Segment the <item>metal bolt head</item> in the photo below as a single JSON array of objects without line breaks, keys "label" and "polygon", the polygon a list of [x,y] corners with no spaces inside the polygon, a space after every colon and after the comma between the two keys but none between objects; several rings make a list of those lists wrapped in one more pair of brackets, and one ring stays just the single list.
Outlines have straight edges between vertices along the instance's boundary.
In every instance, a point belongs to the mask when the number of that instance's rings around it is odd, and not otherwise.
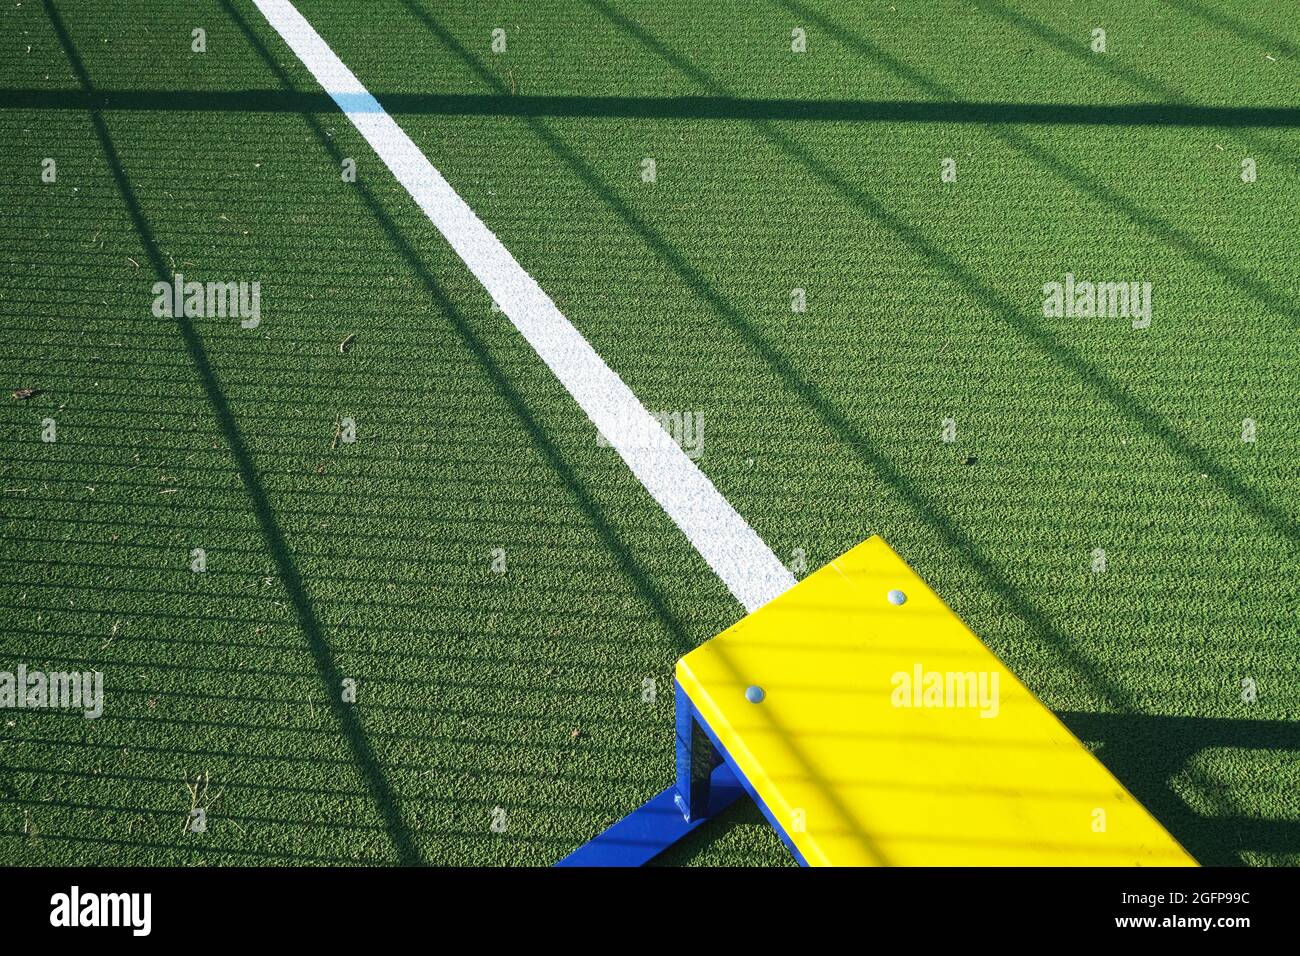
[{"label": "metal bolt head", "polygon": [[764,690],[760,687],[756,685],[752,685],[746,689],[745,694],[746,700],[756,704],[762,702],[766,696]]},{"label": "metal bolt head", "polygon": [[906,595],[900,590],[896,589],[892,589],[887,593],[887,598],[890,603],[896,606],[904,604],[907,599]]}]

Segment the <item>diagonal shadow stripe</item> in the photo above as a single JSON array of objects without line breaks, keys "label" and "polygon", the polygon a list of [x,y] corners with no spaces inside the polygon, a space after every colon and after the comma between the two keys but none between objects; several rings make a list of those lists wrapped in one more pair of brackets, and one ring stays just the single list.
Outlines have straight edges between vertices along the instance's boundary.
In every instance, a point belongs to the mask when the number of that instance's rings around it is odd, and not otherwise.
[{"label": "diagonal shadow stripe", "polygon": [[[650,576],[641,569],[625,544],[604,518],[595,499],[579,480],[576,473],[532,413],[520,392],[516,389],[421,257],[367,186],[359,181],[354,187],[389,240],[433,298],[435,306],[448,318],[465,348],[497,392],[506,402],[534,444],[571,493],[575,502],[662,626],[672,638],[674,650],[680,656],[698,643],[678,622],[659,590],[650,583]],[[277,79],[287,87],[292,87],[292,80],[228,0],[218,0],[224,10]],[[344,156],[330,136],[310,112],[305,112],[302,117],[336,165]],[[331,111],[339,115],[337,105]]]},{"label": "diagonal shadow stripe", "polygon": [[[818,157],[771,124],[756,123],[755,128],[853,206],[877,221],[923,257],[944,271],[973,298],[1124,416],[1198,472],[1207,475],[1220,490],[1294,548],[1300,550],[1300,528],[1286,509],[1258,493],[1201,448],[1169,426],[1167,422],[1004,295],[993,288],[906,221],[891,213],[880,201],[830,168]],[[994,131],[1003,140],[1093,196],[1121,210],[1153,234],[1219,273],[1248,295],[1276,311],[1300,319],[1300,309],[1253,276],[1228,263],[1109,189],[1102,189],[1072,167],[1012,131]],[[927,91],[943,95],[946,91],[873,45],[793,0],[772,0],[777,5],[812,22],[862,54]],[[584,0],[591,7],[706,89],[723,92],[713,79],[602,0]]]},{"label": "diagonal shadow stripe", "polygon": [[[736,98],[720,95],[660,97],[418,93],[375,94],[389,114],[581,118],[739,120],[845,122],[904,122],[1013,125],[1054,125],[1300,128],[1300,108],[1207,106],[1159,102],[1107,105],[946,101],[791,99]],[[120,90],[48,90],[23,88],[0,91],[0,109],[97,109],[107,111],[226,111],[250,113],[334,113],[339,108],[327,93],[287,89],[220,91]]]},{"label": "diagonal shadow stripe", "polygon": [[[1209,247],[1138,204],[1119,191],[1100,182],[1078,167],[1014,129],[993,127],[991,134],[1094,200],[1110,206],[1140,226],[1149,234],[1216,273],[1240,291],[1267,308],[1288,318],[1293,324],[1300,325],[1300,310],[1292,298],[1250,272],[1233,264]],[[866,59],[931,95],[943,98],[951,97],[950,90],[871,41],[836,23],[824,14],[812,11],[797,0],[769,0],[772,4],[796,16],[802,16]],[[1281,511],[1273,511],[1275,529],[1300,542],[1300,532]],[[1232,477],[1219,468],[1215,478],[1226,486]],[[1237,482],[1235,494],[1246,489]],[[716,86],[706,77],[704,82]]]},{"label": "diagonal shadow stripe", "polygon": [[[631,552],[604,518],[597,502],[579,480],[577,474],[531,412],[526,402],[421,257],[369,188],[357,182],[358,194],[393,246],[433,298],[434,304],[448,320],[468,354],[472,356],[479,370],[504,400],[555,473],[559,475],[575,502],[646,604],[671,638],[677,655],[683,654],[697,643],[674,616],[661,593],[639,566]],[[226,13],[279,81],[287,87],[293,87],[291,78],[228,0],[218,0]],[[307,110],[302,117],[324,149],[337,164],[344,155],[312,113]]]},{"label": "diagonal shadow stripe", "polygon": [[[539,119],[527,120],[532,132],[596,194],[722,319],[744,339],[787,387],[808,404],[827,427],[910,506],[914,514],[956,552],[962,554],[1000,600],[1041,637],[1043,645],[1055,653],[1076,673],[1084,677],[1099,706],[1122,709],[1130,705],[1125,692],[1073,649],[1070,642],[1027,598],[1020,594],[1000,570],[981,554],[970,540],[931,499],[869,442],[859,428],[797,369],[776,347],[652,226],[642,219],[572,150]],[[445,46],[454,53],[485,82],[500,89],[502,85],[434,16],[411,0],[401,0],[407,8]],[[653,39],[637,32],[636,37],[666,56]]]},{"label": "diagonal shadow stripe", "polygon": [[1214,9],[1196,0],[1169,0],[1170,5],[1174,6],[1189,14],[1199,18],[1217,28],[1231,33],[1244,43],[1257,45],[1267,52],[1275,51],[1293,60],[1300,60],[1300,45],[1244,23],[1228,14]]},{"label": "diagonal shadow stripe", "polygon": [[[222,436],[236,463],[238,473],[252,503],[254,514],[309,646],[334,717],[341,728],[369,792],[384,821],[385,827],[401,865],[421,865],[422,859],[400,810],[394,793],[372,749],[357,714],[342,701],[338,692],[343,680],[269,502],[258,473],[198,333],[188,319],[180,315],[174,320],[187,352],[215,414]],[[100,110],[89,110],[93,127],[124,203],[156,276],[167,283],[173,279],[125,171]],[[83,90],[93,92],[93,84],[52,0],[45,0],[45,10]]]},{"label": "diagonal shadow stripe", "polygon": [[[659,592],[602,515],[597,502],[578,480],[577,474],[528,408],[528,404],[493,358],[422,258],[364,183],[358,182],[356,188],[367,208],[394,247],[433,297],[434,303],[448,318],[469,353],[497,392],[507,403],[537,448],[562,479],[575,501],[643,599],[672,638],[673,648],[678,655],[689,651],[697,642],[681,626]],[[279,82],[289,88],[293,82],[244,19],[230,4],[230,0],[220,0],[222,7]],[[310,111],[302,116],[336,165],[343,159],[343,154]],[[339,108],[335,104],[330,112],[337,116]]]}]

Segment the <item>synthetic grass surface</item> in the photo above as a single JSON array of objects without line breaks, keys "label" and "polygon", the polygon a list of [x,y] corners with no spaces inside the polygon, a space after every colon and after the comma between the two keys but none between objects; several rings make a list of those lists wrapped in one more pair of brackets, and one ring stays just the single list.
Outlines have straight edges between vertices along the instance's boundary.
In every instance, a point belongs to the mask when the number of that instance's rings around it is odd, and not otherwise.
[{"label": "synthetic grass surface", "polygon": [[[609,3],[454,4],[301,0],[300,10],[648,407],[704,415],[703,471],[783,559],[802,548],[812,569],[879,531],[1203,863],[1300,864],[1300,751],[1296,611],[1297,440],[1297,27],[1272,5],[1181,0],[1091,4]],[[5,10],[0,368],[7,386],[44,392],[3,404],[0,668],[102,669],[104,717],[24,710],[0,713],[0,862],[549,864],[672,780],[671,663],[742,612],[372,153],[249,2],[101,5],[68,0]],[[253,332],[228,319],[155,319],[150,286],[176,269],[190,278],[262,281],[263,324]],[[1042,316],[1041,287],[1065,276],[1153,283],[1153,321]],[[749,808],[701,832],[669,862],[785,864],[786,853]],[[208,832],[183,833],[198,773],[210,776]],[[356,418],[358,442],[330,447],[340,417]],[[209,571],[189,572],[192,548],[208,550]],[[357,681],[357,704],[338,703],[343,679]],[[807,30],[808,52],[790,52],[792,28]],[[38,178],[44,157],[58,160],[56,184]],[[1095,26],[1107,29],[1107,53],[1088,49]],[[1257,159],[1258,182],[1241,182],[1242,158]],[[207,53],[189,51],[193,28],[207,30]],[[957,182],[940,182],[942,158],[957,160]],[[56,418],[58,441],[40,442],[43,418]],[[791,289],[807,290],[807,312],[791,312]],[[341,180],[343,158],[357,159],[358,182]]]}]

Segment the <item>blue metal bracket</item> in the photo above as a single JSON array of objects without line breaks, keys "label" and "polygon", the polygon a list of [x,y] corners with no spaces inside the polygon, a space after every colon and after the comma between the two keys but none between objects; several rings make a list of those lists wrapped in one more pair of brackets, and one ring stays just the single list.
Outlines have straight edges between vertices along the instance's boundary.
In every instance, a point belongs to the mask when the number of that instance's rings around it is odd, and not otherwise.
[{"label": "blue metal bracket", "polygon": [[643,865],[726,808],[746,792],[715,743],[693,705],[679,684],[675,680],[677,784],[666,789],[560,861],[557,866],[630,867]]}]

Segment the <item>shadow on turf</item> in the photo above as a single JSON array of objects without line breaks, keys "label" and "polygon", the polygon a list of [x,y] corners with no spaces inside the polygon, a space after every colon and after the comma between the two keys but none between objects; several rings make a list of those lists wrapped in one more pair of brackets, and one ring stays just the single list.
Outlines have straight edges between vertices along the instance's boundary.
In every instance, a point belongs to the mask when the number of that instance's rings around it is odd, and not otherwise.
[{"label": "shadow on turf", "polygon": [[[358,769],[382,818],[398,859],[404,865],[415,865],[423,862],[398,805],[393,790],[377,760],[356,712],[341,701],[338,691],[344,678],[337,666],[270,505],[263,485],[222,389],[212,369],[203,342],[188,319],[180,315],[174,321],[216,417],[226,445],[234,459],[243,485],[248,493],[259,526],[303,633],[306,637],[333,713],[351,749]],[[172,276],[122,165],[100,110],[90,107],[90,117],[110,170],[156,277],[170,283]],[[94,86],[54,4],[46,0],[44,9],[83,90],[94,97]]]},{"label": "shadow on turf", "polygon": [[[680,656],[696,644],[681,626],[661,595],[637,564],[631,553],[604,519],[598,505],[583,485],[556,445],[531,413],[524,399],[512,384],[424,262],[370,190],[360,182],[357,186],[360,197],[391,243],[429,292],[435,305],[450,321],[465,349],[474,359],[479,369],[509,406],[550,466],[561,478],[578,506],[673,641],[674,651]],[[284,86],[291,87],[292,81],[229,1],[220,0],[222,7],[269,69]],[[338,163],[342,154],[311,111],[305,111],[301,115],[325,151]],[[671,762],[671,754],[665,752],[662,756],[665,766]]]},{"label": "shadow on turf", "polygon": [[[1177,90],[1145,74],[1115,56],[1098,56],[1075,38],[1054,30],[995,0],[977,0],[978,9],[1047,44],[1060,53],[1073,58],[1089,70],[1099,70],[1142,90],[1145,94],[1157,97],[1176,110],[1193,105],[1185,102]],[[1270,155],[1289,165],[1292,159],[1289,151],[1249,132],[1248,127],[1272,124],[1224,123],[1204,125],[1236,129],[1238,138],[1259,153]],[[1146,125],[1186,125],[1153,122]],[[1293,110],[1283,109],[1287,114]]]},{"label": "shadow on turf", "polygon": [[[1106,105],[976,102],[756,99],[721,96],[638,97],[499,94],[381,94],[375,97],[389,114],[572,118],[668,119],[857,122],[903,122],[1014,125],[1061,125],[1286,128],[1300,127],[1300,108],[1198,106],[1190,104],[1152,103]],[[185,111],[276,112],[337,114],[339,107],[327,93],[290,90],[199,91],[128,90],[114,91],[14,89],[4,91],[3,109],[92,109],[116,111]]]},{"label": "shadow on turf", "polygon": [[[1174,104],[1099,106],[896,101],[890,102],[769,100],[737,100],[724,95],[666,98],[514,97],[423,10],[406,0],[406,7],[500,92],[489,95],[429,95],[393,94],[379,98],[391,112],[539,117],[730,118],[763,122],[775,119],[869,120],[983,123],[997,127],[1022,123],[1062,123],[1236,127],[1300,127],[1300,108],[1208,107]],[[1258,494],[1059,340],[969,273],[920,234],[783,134],[760,124],[762,133],[851,203],[876,219],[960,283],[970,294],[1064,366],[1115,407],[1199,471],[1209,475],[1222,490],[1292,544],[1300,544],[1300,531],[1287,514]],[[306,115],[337,110],[328,94],[293,91],[191,92],[135,91],[104,93],[89,88],[76,91],[6,90],[6,107],[164,110],[177,109],[286,110]],[[1037,145],[1008,133],[999,134],[1005,141],[1099,201],[1107,203],[1162,240],[1205,265],[1267,307],[1300,322],[1300,312],[1290,299],[1108,188],[1097,183]],[[817,22],[876,63],[933,94],[948,92],[870,44],[793,2],[786,9]],[[717,88],[712,80],[602,2],[589,4],[703,86]],[[641,225],[633,225],[661,254],[666,245]],[[564,148],[544,127],[533,126],[554,151]],[[591,185],[592,179],[578,165],[572,153],[566,159]],[[631,213],[620,202],[619,212],[626,220]],[[610,201],[613,194],[602,188],[601,194]]]},{"label": "shadow on turf", "polygon": [[1177,7],[1184,11],[1205,21],[1214,27],[1231,33],[1247,45],[1254,44],[1266,51],[1276,51],[1293,60],[1300,59],[1300,48],[1294,43],[1243,23],[1226,12],[1212,9],[1194,0],[1169,0],[1170,5]]},{"label": "shadow on turf", "polygon": [[[780,132],[760,125],[759,130],[861,210],[872,216],[950,275],[980,301],[1115,407],[1180,457],[1212,478],[1216,485],[1293,545],[1300,544],[1300,528],[1289,514],[1261,496],[1184,437],[1021,310],[987,286],[907,224],[893,216],[873,198],[843,178]],[[991,134],[1096,201],[1111,206],[1153,236],[1210,269],[1232,285],[1267,308],[1300,325],[1300,309],[1292,299],[1144,209],[1015,130],[995,127]],[[772,0],[793,15],[805,17],[874,64],[931,95],[945,97],[950,91],[863,37],[793,0]],[[591,6],[654,49],[670,63],[703,86],[718,89],[712,79],[655,40],[635,24],[608,8],[602,0],[585,0]]]},{"label": "shadow on turf", "polygon": [[[510,407],[548,463],[561,477],[581,510],[657,617],[673,638],[675,652],[684,653],[697,643],[680,626],[659,592],[651,585],[631,554],[602,516],[598,505],[581,483],[554,443],[529,410],[526,402],[509,380],[419,255],[368,188],[358,182],[359,194],[389,240],[431,294],[435,305],[446,314],[469,354],[473,356],[482,372]],[[291,80],[228,0],[219,0],[223,8],[268,67],[285,86],[292,86]],[[301,114],[322,146],[337,164],[343,156],[311,111]]]},{"label": "shadow on turf", "polygon": [[[332,711],[348,741],[371,799],[378,807],[400,864],[419,864],[425,862],[399,809],[398,799],[353,711],[338,702],[334,689],[341,685],[342,677],[272,509],[257,470],[207,356],[201,337],[187,318],[175,320],[194,370],[198,375],[251,502],[259,526],[290,599],[301,630],[307,636],[320,678],[329,691]],[[673,640],[675,652],[683,653],[695,644],[682,628],[602,516],[596,505],[498,367],[416,253],[367,188],[360,191],[372,214],[455,326],[470,353],[512,408],[554,471],[562,476],[583,512]],[[97,104],[101,101],[56,7],[47,0],[46,11],[85,94],[83,102],[90,112],[93,128],[121,197],[155,274],[166,282],[171,275],[126,173]],[[222,4],[248,40],[282,81],[289,82],[263,45],[229,4]],[[339,156],[315,117],[307,113],[304,118],[324,147],[338,160]],[[113,845],[131,845],[129,841],[101,841]]]},{"label": "shadow on turf", "polygon": [[1189,759],[1201,751],[1213,748],[1288,752],[1300,760],[1300,722],[1289,721],[1067,712],[1057,715],[1078,738],[1103,744],[1099,756],[1141,803],[1145,805],[1203,865],[1241,865],[1243,853],[1250,851],[1294,857],[1300,855],[1300,820],[1207,815],[1193,811],[1171,785]]}]

